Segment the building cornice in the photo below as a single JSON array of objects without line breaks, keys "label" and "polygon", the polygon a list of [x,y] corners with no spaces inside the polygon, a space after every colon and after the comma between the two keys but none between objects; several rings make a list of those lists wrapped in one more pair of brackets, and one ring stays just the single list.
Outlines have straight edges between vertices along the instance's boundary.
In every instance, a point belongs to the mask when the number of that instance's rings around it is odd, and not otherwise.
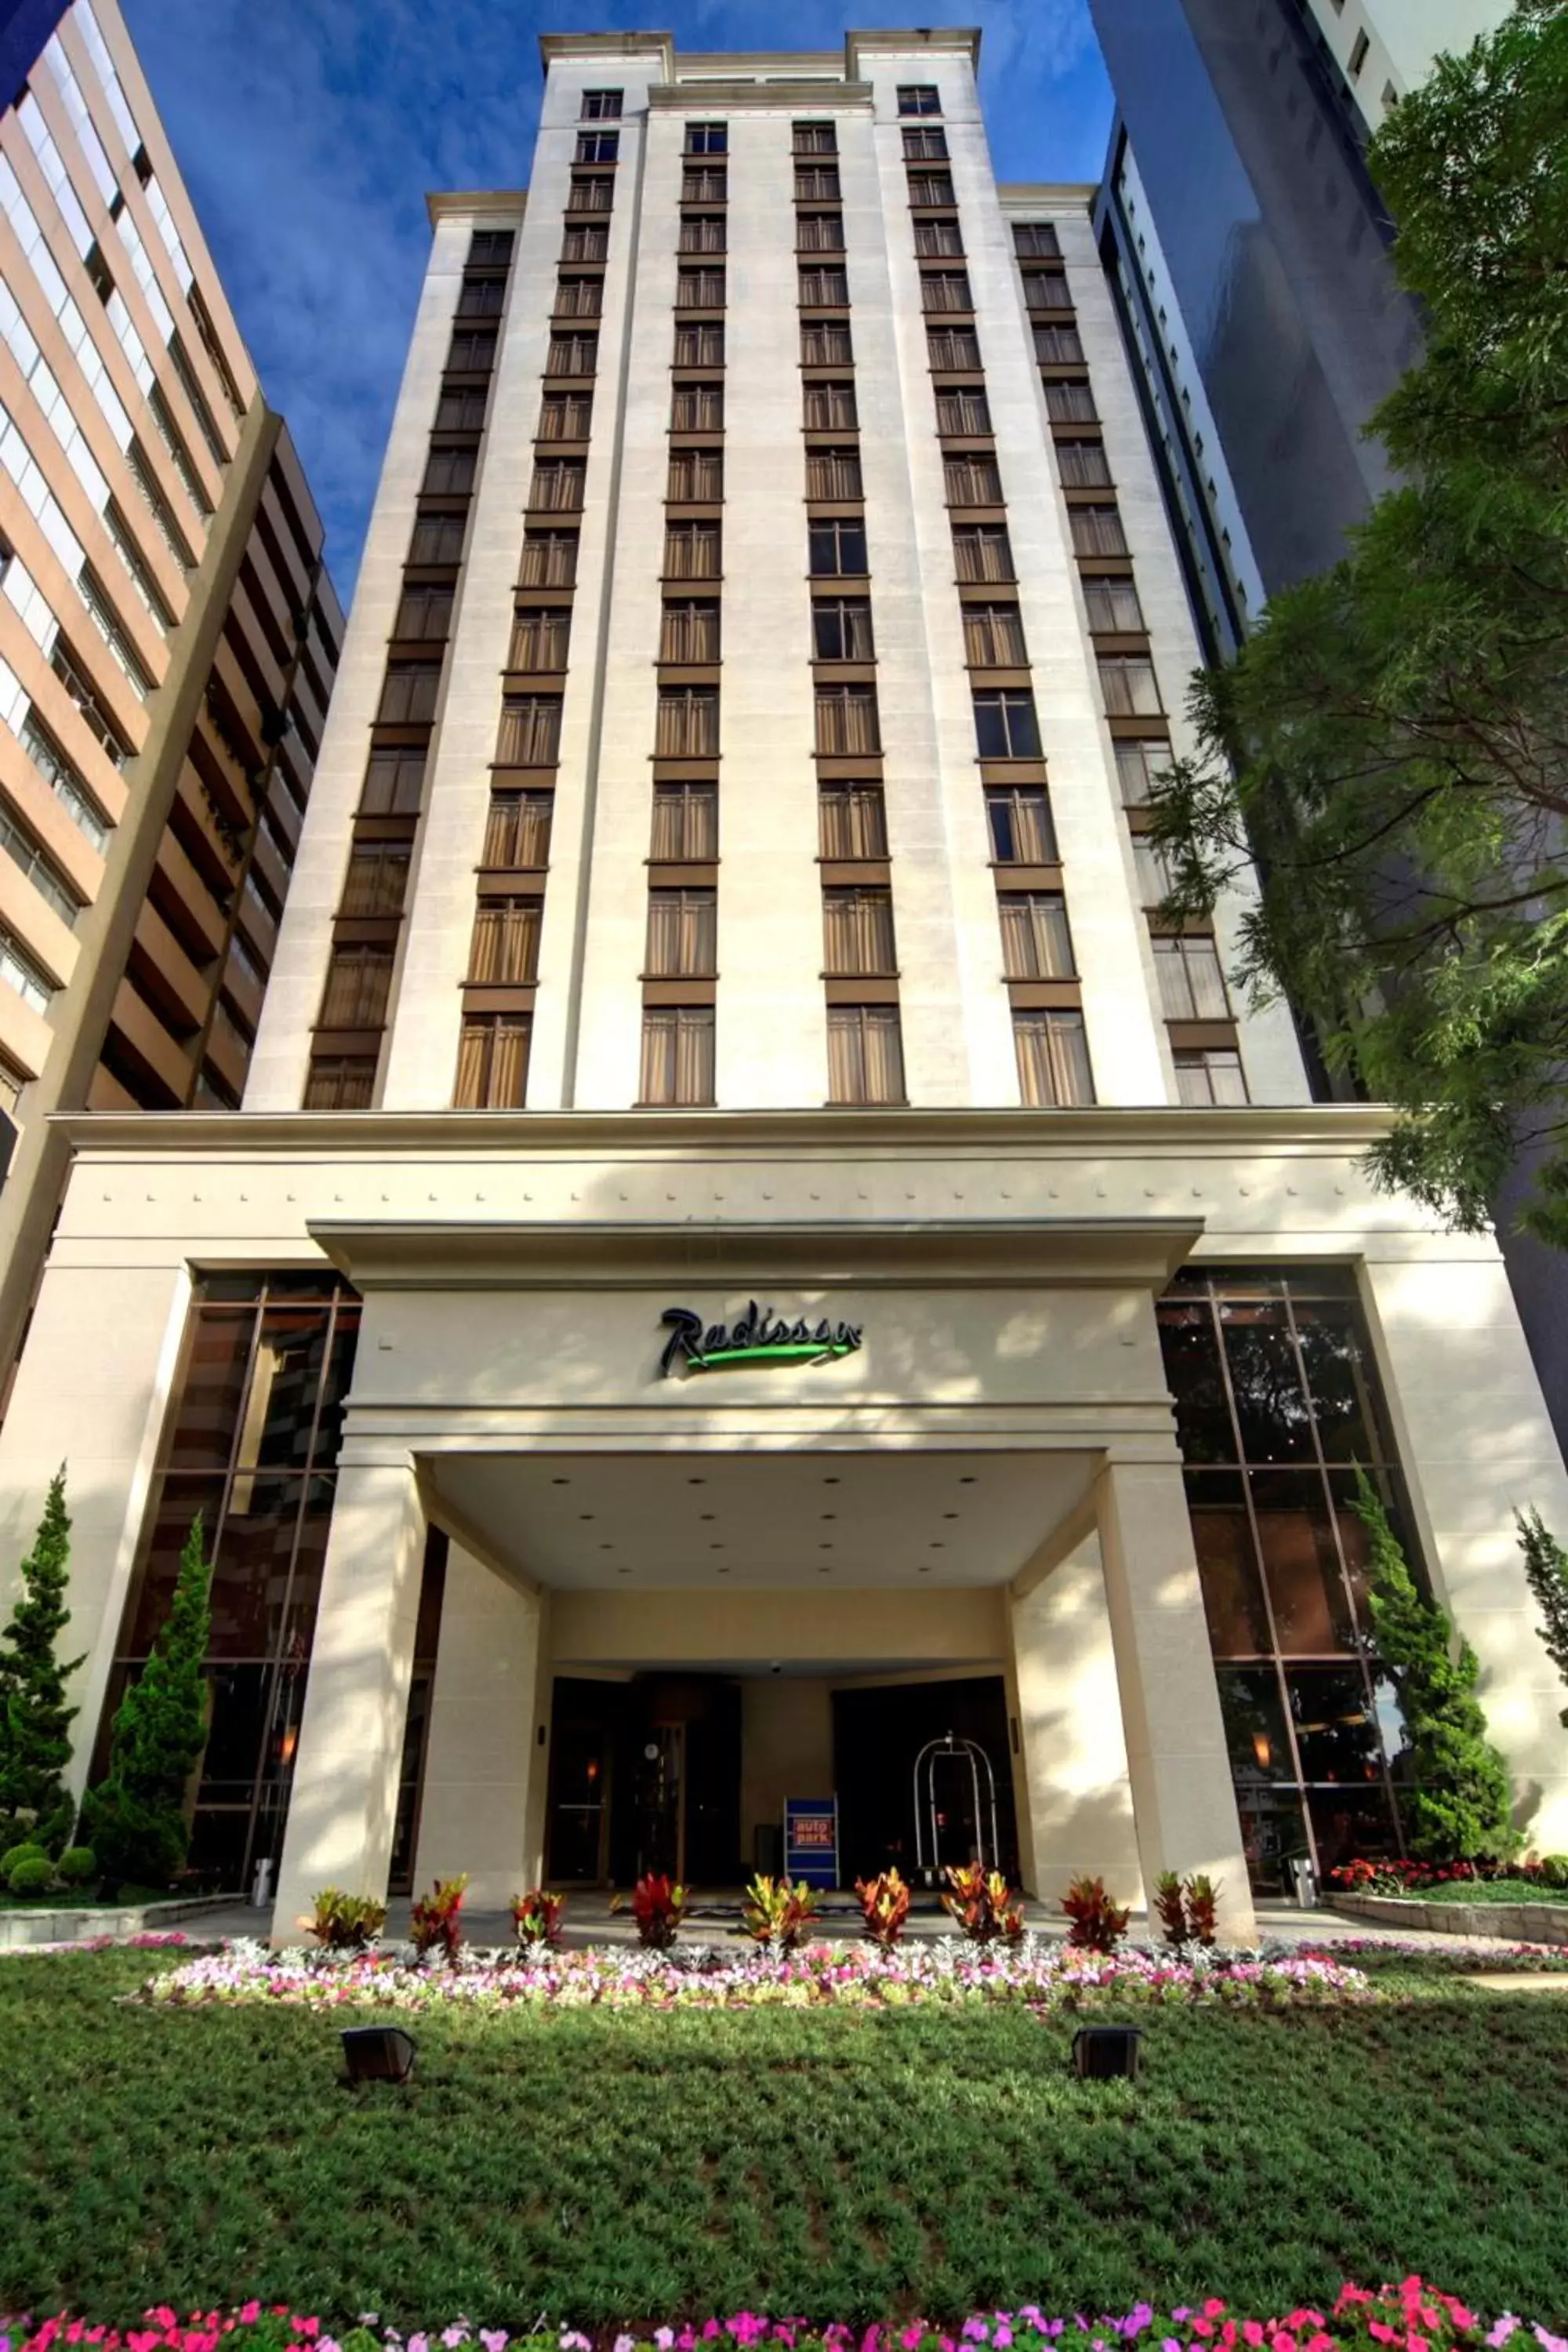
[{"label": "building cornice", "polygon": [[1099,193],[1099,183],[1026,183],[1023,184],[997,184],[996,194],[1004,213],[1020,208],[1060,210],[1090,208]]},{"label": "building cornice", "polygon": [[510,221],[521,221],[526,209],[527,190],[426,192],[426,202],[428,220],[433,229],[443,219],[500,216]]},{"label": "building cornice", "polygon": [[934,52],[966,56],[977,72],[983,35],[978,26],[947,26],[931,28],[888,28],[848,31],[845,38],[846,74],[858,76],[860,55],[899,56]]},{"label": "building cornice", "polygon": [[672,32],[657,30],[632,30],[624,32],[578,32],[541,34],[538,37],[539,55],[545,72],[552,62],[583,58],[599,60],[611,56],[658,57],[665,60],[667,71],[673,69],[675,45]]},{"label": "building cornice", "polygon": [[650,111],[678,110],[689,113],[698,104],[721,104],[730,110],[749,109],[796,112],[805,107],[817,113],[835,109],[870,108],[874,98],[870,83],[855,80],[778,80],[760,81],[716,79],[710,81],[680,80],[672,85],[651,87],[647,94]]}]

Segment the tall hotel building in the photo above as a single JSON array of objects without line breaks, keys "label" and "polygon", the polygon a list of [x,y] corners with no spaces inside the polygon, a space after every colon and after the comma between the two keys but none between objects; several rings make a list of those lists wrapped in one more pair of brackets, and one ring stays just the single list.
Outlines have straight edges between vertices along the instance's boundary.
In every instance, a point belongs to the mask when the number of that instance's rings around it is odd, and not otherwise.
[{"label": "tall hotel building", "polygon": [[231,1885],[275,1857],[280,1933],[323,1883],[380,1891],[461,1868],[491,1904],[533,1880],[601,1885],[655,1864],[721,1886],[774,1859],[785,1800],[837,1798],[841,1876],[917,1863],[915,1762],[932,1741],[944,1859],[981,1846],[1047,1898],[1083,1869],[1133,1895],[1165,1866],[1215,1871],[1237,1933],[1297,1861],[1397,1846],[1402,1727],[1370,1645],[1352,1465],[1366,1465],[1483,1662],[1485,1700],[1533,1843],[1568,1847],[1568,1742],[1513,1543],[1516,1503],[1568,1528],[1568,1488],[1492,1240],[1448,1234],[1363,1174],[1378,1111],[1312,1104],[1288,1015],[1234,1003],[1223,978],[1241,901],[1209,929],[1164,924],[1143,803],[1199,654],[1084,187],[995,185],[975,92],[975,35],[879,31],[829,55],[679,58],[662,34],[551,37],[531,188],[433,199],[434,244],[242,1110],[70,1122],[76,1165],[0,1445],[0,1515],[15,1558],[54,1461],[69,1454],[82,1777],[109,1707],[146,1652],[195,1509],[216,1539],[212,1731],[195,1800],[195,1860]]}]

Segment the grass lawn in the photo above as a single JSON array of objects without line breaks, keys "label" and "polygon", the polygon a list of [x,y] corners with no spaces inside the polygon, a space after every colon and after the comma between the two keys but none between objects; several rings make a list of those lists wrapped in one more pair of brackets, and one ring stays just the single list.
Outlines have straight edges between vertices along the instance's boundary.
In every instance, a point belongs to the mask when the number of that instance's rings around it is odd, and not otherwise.
[{"label": "grass lawn", "polygon": [[160,2011],[116,2001],[163,1958],[122,1951],[0,1961],[0,2309],[71,2307],[122,2323],[149,2305],[287,2299],[338,2323],[367,2309],[399,2322],[659,2319],[748,2308],[826,2319],[921,2311],[938,2317],[1036,2298],[1048,2310],[1111,2310],[1211,2292],[1259,2310],[1331,2294],[1347,2274],[1375,2284],[1415,2268],[1489,2312],[1511,2307],[1560,2326],[1568,2315],[1568,1999],[1430,1987],[1388,2006],[1281,2013],[1144,2012],[1146,2072],[1139,2084],[1080,2084],[1067,2072],[1073,2021],[1002,2007],[885,2012],[445,2012],[416,2020],[419,2070],[409,2087],[344,2085],[333,2020],[289,2008]]},{"label": "grass lawn", "polygon": [[1526,1902],[1568,1906],[1568,1888],[1551,1888],[1535,1880],[1510,1878],[1487,1881],[1449,1881],[1419,1890],[1410,1899],[1440,1903],[1485,1904],[1491,1903],[1515,1905]]}]

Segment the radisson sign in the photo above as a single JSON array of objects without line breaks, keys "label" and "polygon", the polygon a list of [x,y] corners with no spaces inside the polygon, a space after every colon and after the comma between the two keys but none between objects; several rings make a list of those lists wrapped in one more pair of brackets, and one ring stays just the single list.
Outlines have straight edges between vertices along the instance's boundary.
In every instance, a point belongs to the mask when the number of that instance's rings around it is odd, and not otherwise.
[{"label": "radisson sign", "polygon": [[678,1369],[699,1371],[744,1365],[780,1363],[815,1364],[841,1358],[860,1349],[863,1327],[821,1319],[814,1325],[804,1319],[775,1318],[772,1306],[761,1310],[754,1299],[733,1326],[706,1325],[701,1316],[686,1307],[671,1307],[663,1311],[661,1321],[670,1333],[659,1360],[659,1375],[668,1377]]}]

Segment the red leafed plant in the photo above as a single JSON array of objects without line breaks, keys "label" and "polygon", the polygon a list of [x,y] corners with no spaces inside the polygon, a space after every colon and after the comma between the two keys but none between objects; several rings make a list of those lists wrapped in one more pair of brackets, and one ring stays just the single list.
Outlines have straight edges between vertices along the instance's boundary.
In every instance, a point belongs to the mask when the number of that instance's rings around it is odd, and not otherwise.
[{"label": "red leafed plant", "polygon": [[650,1948],[663,1949],[674,1945],[678,1930],[689,1905],[689,1891],[665,1874],[647,1873],[637,1882],[631,1899],[631,1908],[640,1942]]},{"label": "red leafed plant", "polygon": [[1020,1942],[1026,1929],[1021,1899],[1009,1886],[1001,1873],[986,1871],[982,1863],[972,1864],[949,1867],[945,1873],[951,1891],[942,1895],[943,1906],[971,1941],[983,1945],[1000,1939],[1012,1944]]},{"label": "red leafed plant", "polygon": [[1217,1887],[1205,1874],[1194,1874],[1184,1880],[1176,1873],[1166,1871],[1156,1881],[1154,1908],[1167,1943],[1180,1949],[1191,1944],[1212,1948],[1217,1941]]},{"label": "red leafed plant", "polygon": [[1185,1891],[1190,1939],[1200,1946],[1212,1948],[1217,1941],[1217,1910],[1218,1886],[1205,1874],[1195,1874],[1188,1879]]},{"label": "red leafed plant", "polygon": [[436,1882],[429,1895],[416,1899],[411,1911],[410,1937],[417,1952],[424,1956],[434,1956],[449,1961],[454,1958],[462,1942],[460,1915],[468,1878],[466,1873],[453,1878]]},{"label": "red leafed plant", "polygon": [[1067,1940],[1071,1947],[1110,1953],[1126,1935],[1130,1916],[1129,1908],[1117,1905],[1108,1893],[1101,1878],[1081,1875],[1071,1883],[1062,1901],[1062,1909],[1071,1924]]},{"label": "red leafed plant", "polygon": [[555,1947],[561,1940],[566,1896],[536,1886],[514,1897],[510,1906],[516,1940],[523,1948]]},{"label": "red leafed plant", "polygon": [[896,1868],[880,1874],[869,1881],[856,1881],[856,1891],[861,1901],[865,1934],[883,1950],[891,1950],[903,1933],[910,1909],[910,1890]]},{"label": "red leafed plant", "polygon": [[746,1889],[742,1916],[743,1931],[759,1946],[786,1952],[795,1949],[807,1936],[817,1918],[816,1898],[811,1887],[793,1883],[787,1876],[779,1880],[759,1874]]}]

